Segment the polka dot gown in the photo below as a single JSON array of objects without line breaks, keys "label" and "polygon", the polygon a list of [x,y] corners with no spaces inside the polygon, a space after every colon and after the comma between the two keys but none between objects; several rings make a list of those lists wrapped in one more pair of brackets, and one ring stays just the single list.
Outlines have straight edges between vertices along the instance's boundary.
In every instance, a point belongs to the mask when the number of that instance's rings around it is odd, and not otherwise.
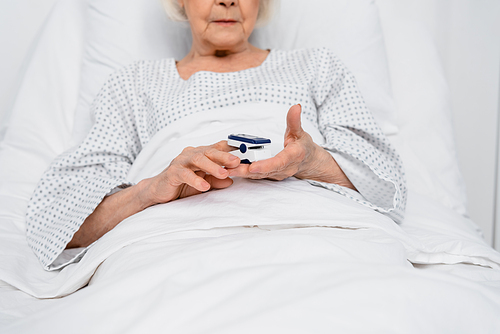
[{"label": "polka dot gown", "polygon": [[311,184],[329,189],[389,216],[399,223],[403,218],[407,194],[402,163],[398,155],[388,142],[365,105],[354,78],[331,52],[325,48],[288,51],[272,50],[261,66],[236,72],[220,73],[201,71],[194,74],[187,80],[180,79],[174,59],[137,62],[112,74],[97,96],[91,108],[95,116],[95,123],[82,144],[58,157],[44,174],[29,203],[27,215],[27,240],[46,270],[58,269],[71,261],[54,266],[53,262],[59,257],[74,234],[105,196],[131,184],[126,178],[129,169],[140,151],[158,131],[167,126],[174,126],[177,120],[202,111],[251,102],[264,102],[290,106],[298,103],[302,104],[303,116],[315,124],[326,140],[324,147],[329,151],[358,190],[358,195],[338,185],[309,181]]}]

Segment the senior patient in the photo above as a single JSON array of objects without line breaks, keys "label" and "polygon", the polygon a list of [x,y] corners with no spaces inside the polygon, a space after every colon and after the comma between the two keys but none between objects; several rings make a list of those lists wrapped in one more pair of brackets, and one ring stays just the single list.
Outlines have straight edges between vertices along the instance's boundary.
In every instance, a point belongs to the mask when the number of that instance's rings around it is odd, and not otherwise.
[{"label": "senior patient", "polygon": [[[97,121],[80,146],[56,159],[42,178],[30,202],[27,214],[27,240],[46,269],[56,269],[78,260],[82,253],[63,250],[89,246],[126,218],[151,206],[215,189],[231,187],[233,177],[282,180],[292,176],[339,193],[389,216],[398,222],[403,219],[406,191],[400,158],[390,145],[364,104],[353,77],[328,49],[306,49],[290,51],[262,50],[250,44],[248,39],[255,26],[268,18],[272,0],[165,0],[170,17],[189,21],[193,38],[192,50],[181,60],[168,59],[137,62],[114,73],[101,90],[92,107]],[[246,165],[230,153],[231,149],[225,141],[203,147],[186,147],[160,175],[131,184],[127,180],[127,173],[140,151],[158,131],[166,127],[175,127],[177,120],[224,106],[263,101],[290,106],[283,150],[273,158]],[[317,145],[301,126],[301,115],[315,124],[325,139],[324,148]]]}]

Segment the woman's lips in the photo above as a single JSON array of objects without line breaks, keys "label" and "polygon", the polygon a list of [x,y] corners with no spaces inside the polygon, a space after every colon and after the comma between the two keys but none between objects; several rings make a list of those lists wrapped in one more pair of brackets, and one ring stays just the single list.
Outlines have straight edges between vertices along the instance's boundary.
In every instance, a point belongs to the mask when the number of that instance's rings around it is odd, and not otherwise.
[{"label": "woman's lips", "polygon": [[233,20],[214,20],[213,23],[215,23],[221,26],[231,26],[237,23],[237,21]]}]

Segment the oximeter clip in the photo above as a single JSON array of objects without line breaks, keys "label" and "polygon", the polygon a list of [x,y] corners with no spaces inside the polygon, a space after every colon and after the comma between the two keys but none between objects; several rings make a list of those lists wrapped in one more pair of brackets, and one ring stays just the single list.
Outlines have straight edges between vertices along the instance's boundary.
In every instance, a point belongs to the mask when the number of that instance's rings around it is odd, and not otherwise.
[{"label": "oximeter clip", "polygon": [[270,149],[265,147],[271,144],[271,140],[266,138],[245,134],[232,134],[228,136],[228,145],[236,148],[239,150],[231,151],[230,153],[240,158],[241,163],[249,164],[256,161],[263,160],[267,159],[272,157]]}]

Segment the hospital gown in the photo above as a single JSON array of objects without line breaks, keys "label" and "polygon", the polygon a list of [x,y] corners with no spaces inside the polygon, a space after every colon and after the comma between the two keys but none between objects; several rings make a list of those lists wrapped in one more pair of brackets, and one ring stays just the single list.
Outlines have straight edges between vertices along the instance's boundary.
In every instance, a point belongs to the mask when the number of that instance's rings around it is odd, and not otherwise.
[{"label": "hospital gown", "polygon": [[325,48],[288,51],[272,50],[260,66],[236,72],[220,73],[201,71],[194,74],[187,80],[180,78],[174,58],[155,61],[139,61],[112,74],[101,90],[91,107],[95,117],[95,123],[88,135],[80,145],[58,157],[44,174],[29,203],[27,214],[27,240],[46,270],[54,270],[79,260],[86,250],[64,251],[66,246],[85,220],[106,196],[130,185],[127,174],[138,154],[157,132],[166,127],[175,126],[176,121],[197,113],[239,104],[261,102],[289,106],[301,103],[303,116],[316,125],[325,139],[324,148],[330,152],[360,194],[338,185],[312,181],[310,183],[339,193],[392,218],[399,223],[403,219],[407,193],[401,160],[366,107],[353,76],[332,52]]}]

